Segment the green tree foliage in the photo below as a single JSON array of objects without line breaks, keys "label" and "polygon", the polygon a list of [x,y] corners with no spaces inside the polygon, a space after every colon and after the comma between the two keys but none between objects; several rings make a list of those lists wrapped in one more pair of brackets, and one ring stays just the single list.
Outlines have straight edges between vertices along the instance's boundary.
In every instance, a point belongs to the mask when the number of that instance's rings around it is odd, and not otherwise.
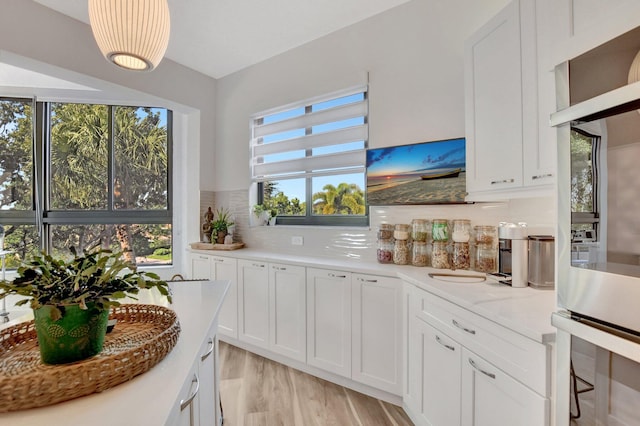
[{"label": "green tree foliage", "polygon": [[318,192],[313,194],[313,209],[315,214],[328,215],[361,215],[365,213],[364,193],[357,184],[341,183],[336,187],[334,185],[328,184],[323,187],[323,192]]},{"label": "green tree foliage", "polygon": [[[167,129],[159,110],[134,107],[114,107],[114,138],[113,165],[109,161],[109,108],[103,105],[71,104],[53,103],[51,107],[50,140],[50,206],[52,210],[104,211],[108,209],[108,190],[113,187],[113,209],[118,210],[160,210],[168,208],[168,173]],[[33,154],[33,129],[30,103],[3,101],[0,106],[0,205],[3,209],[32,210]],[[54,251],[65,252],[70,245],[76,247],[79,251],[99,246],[126,252],[126,261],[135,262],[135,254],[151,254],[161,244],[170,248],[171,227],[164,225],[105,225],[53,225],[51,229]],[[33,247],[35,226],[6,226],[6,242],[13,250],[22,247],[21,259],[27,254],[29,244]],[[109,166],[113,166],[113,185],[109,183]]]},{"label": "green tree foliage", "polygon": [[570,140],[571,160],[571,206],[573,212],[594,212],[593,199],[593,192],[594,188],[593,175],[593,142],[591,138],[583,135],[575,131],[572,131]]},{"label": "green tree foliage", "polygon": [[306,203],[302,202],[296,197],[295,197],[290,200],[286,194],[278,190],[277,186],[277,182],[267,182],[269,181],[263,183],[263,204],[264,209],[271,212],[272,216],[275,214],[278,215],[305,215]]}]

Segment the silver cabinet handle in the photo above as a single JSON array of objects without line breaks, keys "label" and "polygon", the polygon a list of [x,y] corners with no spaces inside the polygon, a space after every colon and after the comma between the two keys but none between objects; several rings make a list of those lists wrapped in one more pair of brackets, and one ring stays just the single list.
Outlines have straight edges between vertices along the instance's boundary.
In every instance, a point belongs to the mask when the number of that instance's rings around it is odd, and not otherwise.
[{"label": "silver cabinet handle", "polygon": [[346,278],[346,275],[338,275],[331,273],[329,273],[328,276],[334,278]]},{"label": "silver cabinet handle", "polygon": [[436,335],[436,339],[437,343],[438,343],[447,349],[453,351],[455,351],[455,347],[452,346],[444,343],[438,335]]},{"label": "silver cabinet handle", "polygon": [[453,325],[459,328],[468,333],[475,335],[476,333],[476,331],[471,329],[469,329],[461,325],[454,319],[455,320],[452,320]]},{"label": "silver cabinet handle", "polygon": [[266,265],[262,264],[253,263],[252,266],[262,268],[266,267],[264,266]]},{"label": "silver cabinet handle", "polygon": [[483,374],[492,379],[494,379],[496,378],[495,374],[488,372],[482,369],[476,365],[474,361],[470,358],[469,357],[469,362],[472,367]]},{"label": "silver cabinet handle", "polygon": [[198,258],[203,260],[207,260],[209,257],[207,256],[199,255]]},{"label": "silver cabinet handle", "polygon": [[221,263],[225,262],[225,260],[223,259],[217,258],[212,259],[216,262]]},{"label": "silver cabinet handle", "polygon": [[288,269],[285,267],[281,267],[273,266],[271,267],[275,270],[281,271],[285,271]]},{"label": "silver cabinet handle", "polygon": [[370,279],[358,278],[358,280],[362,282],[376,283],[379,281],[376,279]]},{"label": "silver cabinet handle", "polygon": [[207,358],[212,354],[214,349],[214,345],[213,338],[209,338],[208,344],[210,345],[210,349],[204,354],[201,357],[201,361],[203,361]]},{"label": "silver cabinet handle", "polygon": [[196,396],[199,390],[199,380],[197,374],[194,374],[192,381],[192,385],[194,382],[196,385],[195,389],[191,395],[186,399],[180,401],[180,411],[184,410],[187,406],[190,406],[193,400]]},{"label": "silver cabinet handle", "polygon": [[508,179],[499,180],[491,181],[490,183],[491,185],[500,184],[509,183],[513,183],[514,181],[513,177]]},{"label": "silver cabinet handle", "polygon": [[553,173],[549,173],[545,174],[537,175],[532,176],[532,180],[542,179],[544,178],[553,177]]}]

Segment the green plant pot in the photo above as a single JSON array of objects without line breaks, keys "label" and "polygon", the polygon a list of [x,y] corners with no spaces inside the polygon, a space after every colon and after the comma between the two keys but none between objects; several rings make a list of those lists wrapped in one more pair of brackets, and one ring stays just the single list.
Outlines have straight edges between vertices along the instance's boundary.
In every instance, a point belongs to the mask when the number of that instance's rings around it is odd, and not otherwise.
[{"label": "green plant pot", "polygon": [[46,305],[34,311],[34,319],[41,357],[44,364],[60,364],[73,362],[88,358],[97,354],[102,350],[105,337],[109,312],[108,310],[100,311],[93,304],[88,304],[88,309],[84,310],[77,305],[67,305],[59,308],[64,312],[61,318],[53,322],[51,315],[54,306]]}]

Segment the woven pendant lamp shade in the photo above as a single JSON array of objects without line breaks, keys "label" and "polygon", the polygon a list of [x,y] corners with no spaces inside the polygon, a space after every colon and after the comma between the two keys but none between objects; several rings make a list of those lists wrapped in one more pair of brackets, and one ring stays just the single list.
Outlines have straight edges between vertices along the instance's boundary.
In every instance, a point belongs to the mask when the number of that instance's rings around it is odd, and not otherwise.
[{"label": "woven pendant lamp shade", "polygon": [[634,83],[638,81],[640,81],[640,52],[638,52],[635,57],[633,61],[629,70],[628,77],[628,84]]},{"label": "woven pendant lamp shade", "polygon": [[144,71],[151,71],[160,63],[167,48],[170,32],[170,18],[167,0],[89,0],[89,18],[94,37],[102,53],[106,59],[125,69]]}]

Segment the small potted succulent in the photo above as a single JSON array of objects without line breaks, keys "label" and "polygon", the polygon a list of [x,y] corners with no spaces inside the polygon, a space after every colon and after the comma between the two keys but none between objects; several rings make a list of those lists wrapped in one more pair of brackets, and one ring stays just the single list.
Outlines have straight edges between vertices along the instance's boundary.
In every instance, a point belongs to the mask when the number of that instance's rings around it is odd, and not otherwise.
[{"label": "small potted succulent", "polygon": [[72,247],[72,260],[56,259],[48,254],[37,255],[18,269],[18,277],[11,281],[0,281],[0,299],[10,295],[25,296],[15,304],[19,306],[29,303],[34,312],[34,320],[42,361],[46,364],[59,364],[81,360],[97,354],[102,350],[110,308],[121,305],[117,300],[127,297],[135,299],[140,290],[155,288],[171,302],[168,284],[155,273],[136,270],[136,266],[122,259],[122,253],[114,253],[108,250],[99,250],[78,255]]},{"label": "small potted succulent", "polygon": [[223,244],[226,236],[228,232],[228,228],[234,224],[231,220],[231,214],[227,209],[221,208],[216,210],[215,219],[211,223],[211,239],[212,243]]}]

